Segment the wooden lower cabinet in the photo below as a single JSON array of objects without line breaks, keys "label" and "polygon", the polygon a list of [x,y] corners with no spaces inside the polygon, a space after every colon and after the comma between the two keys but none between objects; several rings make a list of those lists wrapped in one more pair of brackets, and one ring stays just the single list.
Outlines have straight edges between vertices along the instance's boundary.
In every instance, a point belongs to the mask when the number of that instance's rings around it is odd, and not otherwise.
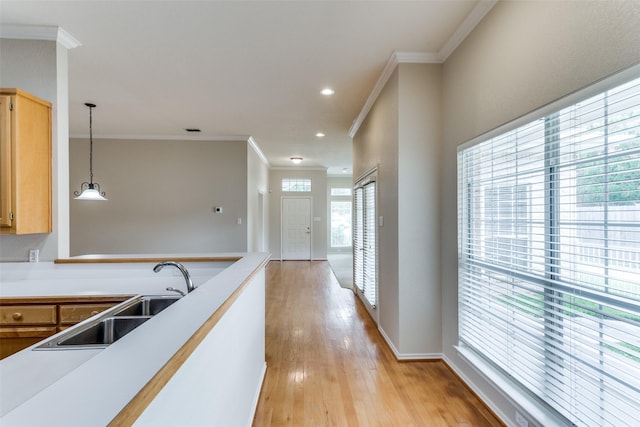
[{"label": "wooden lower cabinet", "polygon": [[57,331],[57,327],[20,327],[10,328],[0,327],[0,359],[7,357],[44,339],[55,334]]},{"label": "wooden lower cabinet", "polygon": [[119,303],[128,299],[134,295],[109,295],[111,296],[71,297],[16,297],[0,298],[0,360],[14,353],[30,346],[60,331],[110,308]]}]

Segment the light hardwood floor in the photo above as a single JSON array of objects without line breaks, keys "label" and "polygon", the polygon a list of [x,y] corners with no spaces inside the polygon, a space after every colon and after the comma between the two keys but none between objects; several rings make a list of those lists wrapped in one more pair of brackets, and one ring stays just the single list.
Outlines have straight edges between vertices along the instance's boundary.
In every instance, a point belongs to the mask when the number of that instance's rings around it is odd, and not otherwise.
[{"label": "light hardwood floor", "polygon": [[502,425],[447,367],[443,362],[397,362],[395,358],[362,305],[351,291],[340,287],[326,261],[273,261],[267,266],[266,299],[266,350],[267,370],[254,421],[255,427],[272,426],[496,426]]}]

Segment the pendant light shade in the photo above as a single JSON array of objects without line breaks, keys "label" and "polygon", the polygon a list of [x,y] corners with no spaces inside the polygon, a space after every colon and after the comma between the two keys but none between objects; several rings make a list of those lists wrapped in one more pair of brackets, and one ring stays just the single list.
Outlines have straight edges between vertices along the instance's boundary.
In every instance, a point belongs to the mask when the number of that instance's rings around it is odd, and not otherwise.
[{"label": "pendant light shade", "polygon": [[89,163],[90,181],[81,183],[80,192],[76,191],[74,193],[76,200],[108,200],[104,197],[105,193],[100,191],[100,187],[98,183],[93,183],[92,156],[93,147],[92,134],[92,109],[96,107],[96,105],[91,103],[84,103],[89,108],[90,118],[89,122],[90,134]]}]

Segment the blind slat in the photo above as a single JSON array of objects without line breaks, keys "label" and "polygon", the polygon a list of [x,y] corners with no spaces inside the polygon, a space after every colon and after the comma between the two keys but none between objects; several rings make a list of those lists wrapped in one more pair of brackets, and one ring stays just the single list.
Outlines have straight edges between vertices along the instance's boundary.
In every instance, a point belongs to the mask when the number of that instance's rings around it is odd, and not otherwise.
[{"label": "blind slat", "polygon": [[461,344],[469,347],[575,425],[630,425],[640,418],[640,280],[640,78],[514,129],[458,151],[459,337]]}]

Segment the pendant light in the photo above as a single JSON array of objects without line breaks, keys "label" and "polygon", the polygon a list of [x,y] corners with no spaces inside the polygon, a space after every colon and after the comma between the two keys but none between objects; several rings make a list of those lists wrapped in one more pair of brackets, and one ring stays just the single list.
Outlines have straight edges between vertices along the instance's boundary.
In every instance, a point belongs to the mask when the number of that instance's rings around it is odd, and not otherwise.
[{"label": "pendant light", "polygon": [[81,193],[77,191],[73,192],[76,200],[108,200],[104,197],[105,193],[100,191],[100,185],[93,182],[92,159],[93,144],[92,137],[92,109],[96,107],[96,105],[91,103],[84,103],[89,108],[90,118],[89,122],[90,136],[89,159],[90,182],[83,182],[80,189]]}]

